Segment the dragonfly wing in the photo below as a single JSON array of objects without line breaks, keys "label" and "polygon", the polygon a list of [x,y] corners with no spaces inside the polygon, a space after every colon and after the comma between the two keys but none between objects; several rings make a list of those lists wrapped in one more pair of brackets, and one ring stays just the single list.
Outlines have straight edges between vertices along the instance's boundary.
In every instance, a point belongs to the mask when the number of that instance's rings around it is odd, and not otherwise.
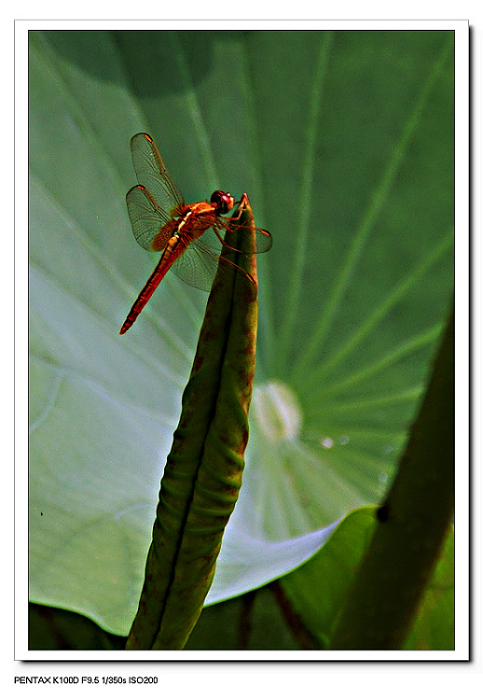
[{"label": "dragonfly wing", "polygon": [[[239,234],[238,241],[238,245],[240,252],[247,253],[263,253],[268,251],[272,246],[272,236],[268,231],[258,228],[253,228],[248,225],[238,225],[235,219],[227,219],[223,224],[223,228],[230,228]],[[255,250],[253,250],[251,241],[253,230],[255,234]]]},{"label": "dragonfly wing", "polygon": [[198,239],[191,242],[180,256],[176,260],[172,265],[172,269],[176,275],[186,283],[193,287],[206,291],[210,291],[218,267],[219,257],[213,250]]},{"label": "dragonfly wing", "polygon": [[267,230],[255,228],[256,240],[256,250],[253,252],[259,253],[263,253],[268,251],[272,246],[272,242],[273,242],[271,234]]},{"label": "dragonfly wing", "polygon": [[168,217],[173,208],[180,204],[184,204],[184,198],[178,187],[167,171],[157,148],[150,136],[144,133],[139,133],[131,138],[131,149],[133,164],[139,184],[146,188],[151,194],[160,208],[166,212]]},{"label": "dragonfly wing", "polygon": [[[225,217],[219,216],[215,226],[221,237],[224,238],[226,230],[230,229],[239,234],[238,237],[238,250],[244,254],[259,253],[267,252],[272,246],[273,239],[270,233],[264,229],[254,228],[248,225],[240,225],[235,217]],[[203,234],[203,240],[204,244],[219,254],[221,248],[219,239],[212,229]],[[253,250],[252,236],[255,232],[255,250]]]},{"label": "dragonfly wing", "polygon": [[[137,242],[144,248],[149,251],[160,250],[166,246],[172,231],[166,230],[164,245],[160,238],[160,231],[170,219],[166,213],[158,207],[156,202],[145,188],[138,185],[129,190],[126,196],[127,207],[132,226],[133,232]],[[153,242],[156,238],[156,247],[153,249]]]},{"label": "dragonfly wing", "polygon": [[244,272],[237,265],[224,257],[220,257],[222,247],[219,239],[213,229],[208,229],[201,238],[193,240],[171,266],[177,276],[189,285],[205,291],[210,291],[215,276],[218,270],[222,274],[234,268],[240,272]]}]

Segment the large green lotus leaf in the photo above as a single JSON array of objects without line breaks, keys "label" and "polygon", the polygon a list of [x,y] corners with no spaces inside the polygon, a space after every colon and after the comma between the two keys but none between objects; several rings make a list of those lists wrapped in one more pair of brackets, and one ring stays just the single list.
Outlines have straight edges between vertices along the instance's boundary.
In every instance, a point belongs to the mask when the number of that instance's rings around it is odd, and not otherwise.
[{"label": "large green lotus leaf", "polygon": [[115,633],[126,635],[137,606],[163,466],[179,416],[181,394],[190,370],[207,295],[167,275],[131,331],[121,338],[118,328],[157,260],[135,245],[125,207],[124,194],[135,182],[129,155],[129,138],[138,131],[150,132],[189,202],[207,198],[215,188],[249,193],[257,223],[273,233],[274,248],[259,259],[260,315],[258,364],[243,489],[226,533],[208,602],[216,602],[249,590],[294,569],[322,546],[339,519],[358,506],[379,501],[390,478],[421,392],[449,299],[452,281],[453,169],[453,32],[396,31],[302,32],[30,32],[29,90],[30,204],[30,589],[32,601],[80,611]]}]

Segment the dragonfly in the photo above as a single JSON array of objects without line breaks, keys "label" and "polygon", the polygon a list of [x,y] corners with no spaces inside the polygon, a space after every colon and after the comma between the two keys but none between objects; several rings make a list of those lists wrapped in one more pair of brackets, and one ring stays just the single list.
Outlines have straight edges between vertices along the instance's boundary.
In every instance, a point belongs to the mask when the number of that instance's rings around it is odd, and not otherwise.
[{"label": "dragonfly", "polygon": [[[182,280],[193,287],[209,291],[219,265],[235,268],[254,284],[254,280],[248,273],[220,254],[224,241],[221,234],[232,225],[243,234],[243,225],[236,225],[237,217],[226,216],[234,207],[244,202],[245,194],[237,203],[230,193],[218,189],[212,194],[210,200],[186,204],[181,191],[168,173],[153,139],[147,133],[139,133],[131,138],[132,161],[138,182],[126,195],[127,208],[135,239],[145,250],[163,253],[128,314],[120,330],[123,335],[133,324],[163,278],[170,269]],[[264,229],[255,229],[255,253],[267,252],[272,246],[272,235]],[[254,230],[246,228],[247,235]]]}]

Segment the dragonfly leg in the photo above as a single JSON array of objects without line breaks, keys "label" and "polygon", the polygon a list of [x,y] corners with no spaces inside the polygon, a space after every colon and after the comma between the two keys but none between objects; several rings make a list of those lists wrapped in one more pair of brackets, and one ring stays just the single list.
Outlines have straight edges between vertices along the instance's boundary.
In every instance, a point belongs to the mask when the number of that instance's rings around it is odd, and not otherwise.
[{"label": "dragonfly leg", "polygon": [[239,249],[229,245],[226,242],[215,227],[213,227],[213,229],[221,244],[226,248],[236,253],[240,253],[244,255],[248,255]]}]

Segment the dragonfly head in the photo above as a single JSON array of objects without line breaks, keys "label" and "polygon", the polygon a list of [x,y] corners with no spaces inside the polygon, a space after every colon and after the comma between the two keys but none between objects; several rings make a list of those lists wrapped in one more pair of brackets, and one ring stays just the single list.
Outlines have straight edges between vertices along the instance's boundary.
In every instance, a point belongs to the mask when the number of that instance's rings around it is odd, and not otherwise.
[{"label": "dragonfly head", "polygon": [[219,189],[212,194],[210,202],[215,206],[217,214],[226,214],[234,207],[235,201],[233,196],[229,193],[224,192]]}]

